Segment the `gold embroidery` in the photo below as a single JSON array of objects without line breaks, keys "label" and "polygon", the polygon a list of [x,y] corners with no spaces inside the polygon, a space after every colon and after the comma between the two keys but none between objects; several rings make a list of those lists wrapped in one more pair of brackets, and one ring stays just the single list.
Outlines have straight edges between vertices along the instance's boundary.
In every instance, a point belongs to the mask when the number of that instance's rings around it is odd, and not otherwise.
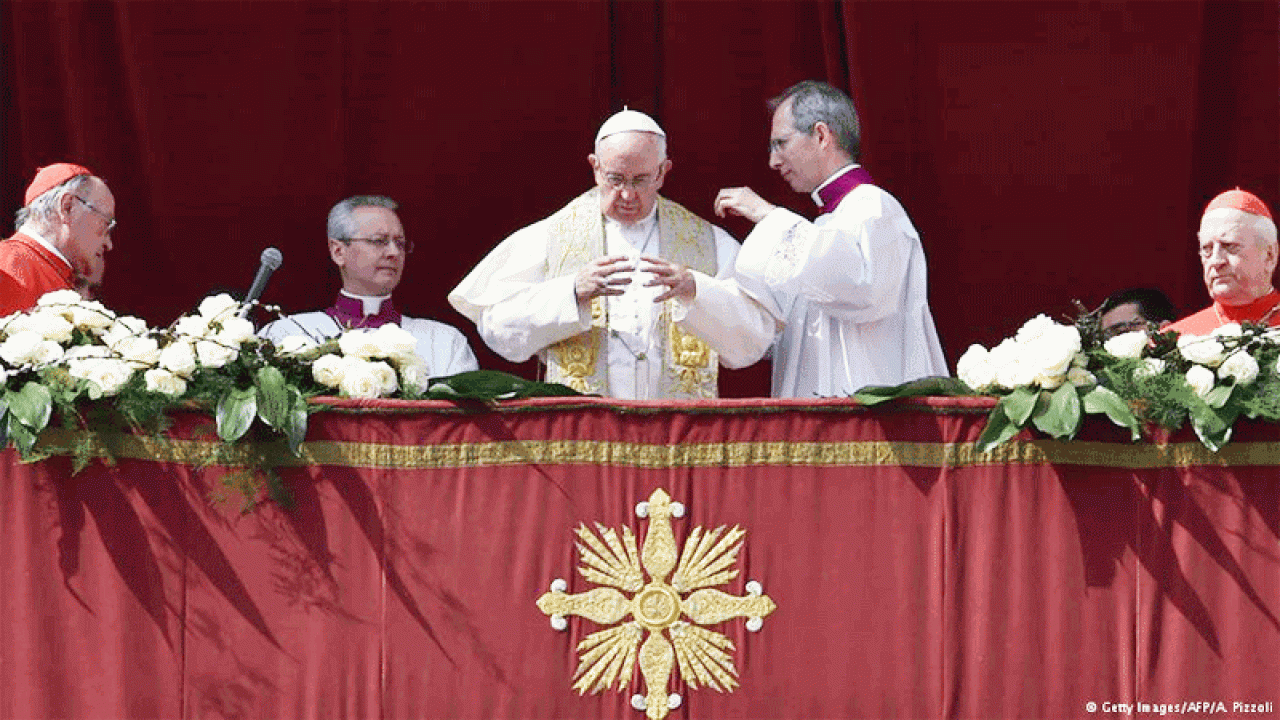
[{"label": "gold embroidery", "polygon": [[715,374],[707,372],[708,368],[714,368],[718,365],[716,355],[709,345],[693,334],[684,332],[676,323],[669,323],[670,373],[676,381],[680,392],[690,397],[716,397]]},{"label": "gold embroidery", "polygon": [[[746,617],[748,630],[757,630],[777,605],[753,583],[747,583],[747,596],[734,596],[717,590],[701,589],[684,597],[691,590],[727,583],[739,575],[734,567],[745,531],[736,526],[726,532],[722,526],[704,534],[701,527],[694,528],[678,557],[670,517],[683,515],[683,507],[673,502],[665,491],[658,488],[636,512],[650,517],[649,530],[639,555],[631,529],[624,527],[621,535],[598,524],[596,534],[581,525],[577,528],[580,574],[589,581],[610,586],[576,594],[566,593],[566,584],[558,579],[536,603],[540,610],[551,616],[554,628],[565,629],[567,615],[579,615],[602,625],[615,625],[629,614],[634,620],[590,634],[578,645],[579,661],[573,689],[581,694],[626,686],[637,657],[647,694],[633,697],[633,705],[652,720],[660,720],[680,704],[679,696],[669,694],[668,685],[677,662],[681,676],[692,690],[704,685],[724,693],[737,687],[732,640],[720,633],[700,626]],[[651,580],[644,585],[640,565]],[[635,593],[629,600],[620,590]],[[649,635],[640,646],[640,639],[646,630]],[[680,620],[683,614],[694,624]]]},{"label": "gold embroidery", "polygon": [[[401,470],[469,468],[541,464],[595,464],[648,469],[767,466],[846,467],[903,466],[937,468],[1047,464],[1129,469],[1184,468],[1202,466],[1274,467],[1280,457],[1280,442],[1233,442],[1215,454],[1196,441],[1162,445],[1042,440],[1008,442],[985,454],[975,452],[972,443],[938,443],[856,440],[827,442],[773,441],[690,443],[673,445],[599,440],[543,440],[407,445],[321,441],[305,442],[299,458],[290,455],[282,442],[228,446],[217,440],[184,439],[98,432],[92,440],[96,455],[196,466],[253,467],[256,457],[267,456],[279,467],[320,465]],[[71,456],[77,433],[58,427],[43,431],[36,450],[54,456]]]},{"label": "gold embroidery", "polygon": [[596,332],[587,332],[568,338],[553,345],[548,348],[548,380],[552,382],[560,382],[580,392],[589,394],[600,392],[600,385],[593,381],[599,350],[599,338]]}]

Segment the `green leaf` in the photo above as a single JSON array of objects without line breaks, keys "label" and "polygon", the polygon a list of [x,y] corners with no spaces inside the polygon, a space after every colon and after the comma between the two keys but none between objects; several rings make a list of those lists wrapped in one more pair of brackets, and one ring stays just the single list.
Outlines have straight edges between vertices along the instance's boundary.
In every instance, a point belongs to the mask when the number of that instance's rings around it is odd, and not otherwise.
[{"label": "green leaf", "polygon": [[17,419],[34,433],[37,434],[45,428],[50,418],[52,406],[52,398],[48,389],[42,384],[29,381],[17,392],[10,391],[6,393],[5,399],[12,417]]},{"label": "green leaf", "polygon": [[37,437],[36,433],[24,424],[15,414],[9,412],[7,425],[8,435],[24,460],[28,459]]},{"label": "green leaf", "polygon": [[300,456],[300,447],[305,438],[307,429],[308,413],[306,401],[296,388],[290,387],[287,391],[289,399],[289,408],[283,423],[278,429],[285,434],[291,453],[295,456]]},{"label": "green leaf", "polygon": [[257,388],[250,387],[245,389],[233,389],[221,398],[216,409],[217,432],[220,438],[229,443],[237,440],[247,432],[257,414]]},{"label": "green leaf", "polygon": [[1082,398],[1083,407],[1085,412],[1091,414],[1104,414],[1117,425],[1131,430],[1131,440],[1135,441],[1140,438],[1140,425],[1127,404],[1122,398],[1110,389],[1097,385]]},{"label": "green leaf", "polygon": [[1082,419],[1082,410],[1078,391],[1072,383],[1065,383],[1051,394],[1047,407],[1033,418],[1033,424],[1039,429],[1052,437],[1060,439],[1074,437],[1080,426]]},{"label": "green leaf", "polygon": [[1003,397],[1000,402],[1007,417],[1019,427],[1025,427],[1035,407],[1039,394],[1037,390],[1025,386],[1014,389],[1010,394]]},{"label": "green leaf", "polygon": [[992,411],[983,430],[976,443],[977,452],[985,453],[1007,441],[1019,432],[1020,428],[1015,424],[1011,422],[1005,413],[1002,406],[998,404]]},{"label": "green leaf", "polygon": [[1205,402],[1212,408],[1222,408],[1230,398],[1235,389],[1235,385],[1216,385],[1204,398]]},{"label": "green leaf", "polygon": [[257,413],[268,426],[282,431],[287,423],[292,409],[289,388],[281,371],[273,366],[267,366],[260,369],[256,376],[257,398]]},{"label": "green leaf", "polygon": [[429,399],[490,401],[498,399],[553,396],[576,396],[580,393],[562,384],[534,382],[501,371],[485,370],[476,370],[441,378],[432,378],[424,397]]},{"label": "green leaf", "polygon": [[8,445],[8,433],[7,429],[8,423],[8,406],[4,399],[0,397],[0,450]]},{"label": "green leaf", "polygon": [[1230,413],[1230,418],[1225,418],[1205,402],[1191,403],[1190,416],[1193,428],[1197,436],[1205,446],[1213,452],[1217,452],[1229,442],[1236,413]]},{"label": "green leaf", "polygon": [[928,377],[893,386],[866,386],[854,393],[853,398],[863,405],[872,406],[903,398],[934,396],[965,396],[980,395],[958,379],[947,377]]}]

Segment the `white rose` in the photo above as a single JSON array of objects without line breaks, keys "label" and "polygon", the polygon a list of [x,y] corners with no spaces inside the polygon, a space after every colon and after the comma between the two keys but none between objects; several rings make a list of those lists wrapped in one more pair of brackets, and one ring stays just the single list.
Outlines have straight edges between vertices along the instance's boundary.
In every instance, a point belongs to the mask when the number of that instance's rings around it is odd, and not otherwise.
[{"label": "white rose", "polygon": [[0,363],[0,387],[4,386],[11,374],[10,370],[6,368]]},{"label": "white rose", "polygon": [[99,345],[78,345],[70,348],[64,353],[64,361],[68,362],[91,358],[104,358],[111,357],[111,350],[105,346]]},{"label": "white rose", "polygon": [[1068,370],[1066,378],[1069,382],[1078,388],[1088,387],[1097,384],[1096,377],[1090,372],[1083,368],[1073,366]]},{"label": "white rose", "polygon": [[39,333],[31,330],[20,330],[11,334],[0,346],[0,357],[10,366],[17,367],[32,364],[35,355],[44,339]]},{"label": "white rose", "polygon": [[381,351],[373,335],[373,331],[366,329],[355,329],[348,331],[341,335],[338,341],[339,347],[344,355],[355,358],[381,357]]},{"label": "white rose", "polygon": [[31,365],[38,367],[43,367],[52,364],[61,360],[64,354],[64,350],[61,345],[50,340],[44,340],[37,345],[31,357]]},{"label": "white rose", "polygon": [[430,370],[425,362],[419,361],[406,364],[400,366],[400,379],[402,387],[412,388],[419,393],[425,392],[428,386],[428,382],[430,378]]},{"label": "white rose", "polygon": [[984,346],[973,343],[957,362],[956,369],[958,378],[972,389],[982,390],[991,386],[996,381],[996,370],[990,362],[990,354]]},{"label": "white rose", "polygon": [[381,383],[379,394],[380,397],[387,397],[392,395],[398,390],[398,378],[395,369],[389,364],[385,362],[376,362],[372,363],[373,371],[379,376]]},{"label": "white rose", "polygon": [[227,293],[217,295],[204,298],[198,306],[198,314],[209,322],[226,319],[233,315],[238,311],[240,304]]},{"label": "white rose", "polygon": [[1166,361],[1158,358],[1145,358],[1143,364],[1134,369],[1134,376],[1138,378],[1147,378],[1156,376],[1164,372],[1167,366]]},{"label": "white rose", "polygon": [[1225,358],[1225,349],[1221,342],[1211,336],[1182,335],[1178,338],[1177,345],[1184,358],[1191,362],[1210,367],[1216,367],[1222,363]]},{"label": "white rose", "polygon": [[1194,365],[1186,372],[1186,381],[1200,397],[1205,397],[1213,390],[1215,383],[1215,377],[1213,371],[1201,365]]},{"label": "white rose", "polygon": [[382,356],[404,363],[412,362],[418,357],[416,340],[412,334],[393,323],[388,323],[374,331],[374,341],[382,351]]},{"label": "white rose", "polygon": [[120,339],[111,348],[124,359],[140,367],[153,367],[159,363],[161,355],[161,351],[156,340],[149,337],[132,336]]},{"label": "white rose", "polygon": [[1057,388],[1065,379],[1066,373],[1076,355],[1082,349],[1078,328],[1053,324],[1045,329],[1033,340],[1025,344],[1020,353],[1020,362],[1030,367],[1037,384],[1046,389]]},{"label": "white rose", "polygon": [[291,335],[283,338],[276,343],[277,351],[283,355],[293,355],[302,353],[317,347],[315,341],[304,335]]},{"label": "white rose", "polygon": [[1026,322],[1018,331],[1014,339],[1018,344],[1026,344],[1038,338],[1048,329],[1056,324],[1051,319],[1044,315],[1040,314]]},{"label": "white rose", "polygon": [[162,393],[171,397],[178,397],[185,393],[187,388],[186,380],[166,370],[158,368],[153,368],[143,373],[147,391]]},{"label": "white rose", "polygon": [[1254,358],[1245,351],[1241,350],[1234,353],[1225,360],[1218,369],[1218,377],[1224,380],[1232,377],[1237,385],[1244,385],[1253,382],[1259,374],[1259,366]]},{"label": "white rose", "polygon": [[90,301],[71,307],[71,315],[68,319],[78,329],[91,332],[100,336],[105,329],[112,326],[115,321],[115,316],[97,301]]},{"label": "white rose", "polygon": [[221,368],[239,356],[239,348],[228,347],[218,342],[210,340],[199,340],[195,345],[197,358],[201,366],[208,368]]},{"label": "white rose", "polygon": [[82,298],[79,293],[71,289],[63,289],[46,293],[39,298],[36,306],[65,305],[75,305],[82,302]]},{"label": "white rose", "polygon": [[1107,340],[1104,344],[1104,349],[1110,354],[1118,358],[1130,358],[1135,359],[1140,357],[1149,344],[1149,339],[1146,330],[1137,330],[1117,335]]},{"label": "white rose", "polygon": [[89,365],[86,374],[86,379],[98,386],[103,396],[114,396],[120,392],[132,376],[133,370],[126,362],[114,359],[103,359],[82,361]]},{"label": "white rose", "polygon": [[383,386],[383,379],[380,371],[375,368],[375,364],[367,361],[359,360],[349,360],[339,386],[342,396],[357,398],[378,398]]},{"label": "white rose", "polygon": [[103,342],[110,346],[126,337],[136,336],[144,334],[148,329],[144,320],[131,316],[125,316],[116,319],[102,335]]},{"label": "white rose", "polygon": [[178,319],[174,326],[174,332],[179,335],[184,335],[196,339],[202,339],[210,335],[209,320],[203,316],[197,315],[188,315]]},{"label": "white rose", "polygon": [[313,361],[311,368],[313,378],[319,383],[331,388],[338,388],[345,373],[347,360],[335,354],[327,354]]},{"label": "white rose", "polygon": [[1237,338],[1242,337],[1243,333],[1242,327],[1237,323],[1227,323],[1216,328],[1211,331],[1211,335],[1215,337],[1226,338]]},{"label": "white rose", "polygon": [[71,340],[74,328],[70,321],[58,313],[48,309],[40,309],[15,323],[16,327],[33,331],[41,335],[44,339],[59,342],[66,342]]},{"label": "white rose", "polygon": [[255,337],[255,330],[252,322],[243,318],[233,316],[220,320],[221,328],[216,336],[217,340],[231,346],[237,346]]},{"label": "white rose", "polygon": [[161,350],[159,359],[160,367],[185,378],[190,378],[198,366],[194,347],[190,342],[182,341],[177,341],[171,343]]}]

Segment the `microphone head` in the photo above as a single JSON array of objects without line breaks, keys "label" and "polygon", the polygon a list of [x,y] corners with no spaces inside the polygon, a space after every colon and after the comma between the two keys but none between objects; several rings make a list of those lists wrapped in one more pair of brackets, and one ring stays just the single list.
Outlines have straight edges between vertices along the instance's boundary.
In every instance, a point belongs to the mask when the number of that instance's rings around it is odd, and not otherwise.
[{"label": "microphone head", "polygon": [[283,260],[281,251],[274,247],[268,247],[262,253],[260,257],[261,264],[268,267],[273,271],[277,269],[281,266]]}]

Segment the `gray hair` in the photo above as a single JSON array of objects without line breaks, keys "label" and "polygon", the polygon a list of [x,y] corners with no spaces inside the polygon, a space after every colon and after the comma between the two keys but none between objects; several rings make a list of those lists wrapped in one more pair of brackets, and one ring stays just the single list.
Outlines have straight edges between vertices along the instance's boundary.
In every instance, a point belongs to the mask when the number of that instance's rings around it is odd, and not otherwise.
[{"label": "gray hair", "polygon": [[609,138],[619,135],[632,132],[641,133],[652,136],[656,139],[661,162],[667,160],[667,139],[665,136],[638,130],[631,130],[622,132],[610,134],[596,142],[594,147],[594,151],[598,156],[602,144]]},{"label": "gray hair", "polygon": [[[1211,211],[1216,217],[1220,217],[1224,220],[1235,223],[1249,231],[1257,241],[1265,247],[1273,250],[1277,250],[1277,227],[1274,221],[1270,218],[1234,208],[1222,208]],[[1200,232],[1196,235],[1199,239]]]},{"label": "gray hair", "polygon": [[398,209],[398,204],[389,197],[378,195],[356,195],[341,201],[334,206],[328,214],[327,225],[327,237],[337,239],[351,238],[355,233],[355,223],[353,214],[356,209],[362,207],[379,207],[394,211]]},{"label": "gray hair", "polygon": [[776,97],[769,100],[768,106],[771,113],[790,100],[795,131],[811,136],[818,121],[826,124],[834,134],[838,145],[852,160],[858,161],[860,153],[860,123],[852,100],[845,94],[828,83],[810,80],[806,80],[792,86]]},{"label": "gray hair", "polygon": [[14,229],[19,229],[29,222],[42,232],[49,232],[56,226],[61,208],[62,199],[69,194],[76,194],[83,187],[92,181],[93,176],[82,174],[73,177],[36,197],[30,204],[17,210]]}]

